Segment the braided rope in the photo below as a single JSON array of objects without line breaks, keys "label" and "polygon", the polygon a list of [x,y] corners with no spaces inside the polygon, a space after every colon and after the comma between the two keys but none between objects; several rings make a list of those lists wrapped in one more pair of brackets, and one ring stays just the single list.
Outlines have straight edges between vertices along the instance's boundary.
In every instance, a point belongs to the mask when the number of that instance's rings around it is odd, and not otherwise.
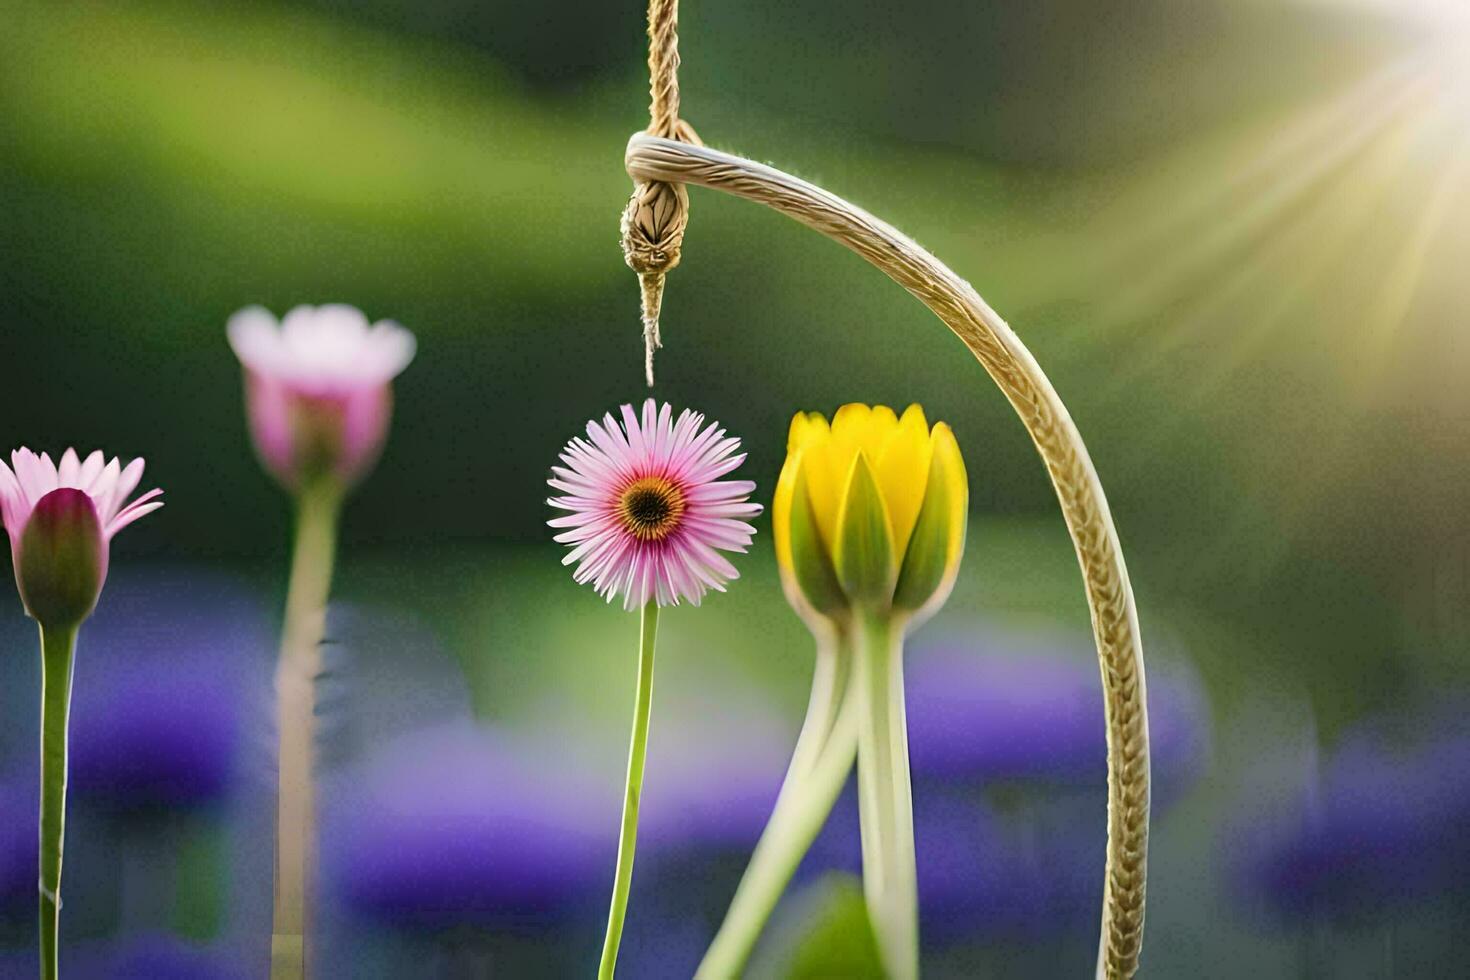
[{"label": "braided rope", "polygon": [[678,47],[678,0],[651,0],[648,17],[650,92],[650,124],[646,131],[652,135],[673,138],[679,121],[680,96],[677,73],[680,62]]},{"label": "braided rope", "polygon": [[[688,211],[688,197],[680,183],[656,181],[635,182],[635,188],[621,218],[621,238],[625,261],[639,276],[645,351],[645,375],[648,386],[653,386],[653,352],[662,346],[659,323],[665,275],[679,264]],[[650,0],[648,17],[650,93],[650,123],[646,133],[696,144],[700,143],[692,128],[679,117],[680,96],[677,73],[679,65],[677,0]]]},{"label": "braided rope", "polygon": [[637,133],[629,142],[624,163],[634,180],[693,184],[720,190],[768,206],[820,232],[862,256],[930,308],[966,345],[1005,394],[1033,439],[1054,485],[1083,575],[1101,667],[1108,748],[1108,810],[1106,874],[1097,977],[1124,980],[1136,973],[1142,941],[1150,795],[1148,728],[1144,668],[1136,611],[1123,555],[1101,484],[1074,421],[1038,364],[1006,322],[966,282],[906,236],[870,214],[813,185],[775,169],[720,152]]}]

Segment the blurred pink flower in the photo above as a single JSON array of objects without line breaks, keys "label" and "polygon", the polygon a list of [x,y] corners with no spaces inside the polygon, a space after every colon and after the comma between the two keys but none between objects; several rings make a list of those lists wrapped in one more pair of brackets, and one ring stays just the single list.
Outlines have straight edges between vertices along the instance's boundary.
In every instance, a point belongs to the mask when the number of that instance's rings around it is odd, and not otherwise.
[{"label": "blurred pink flower", "polygon": [[660,606],[677,604],[681,597],[697,605],[708,589],[723,591],[725,582],[738,578],[738,572],[719,551],[745,552],[755,529],[742,519],[760,514],[761,506],[746,500],[755,487],[753,481],[720,480],[744,462],[737,438],[727,438],[715,422],[703,427],[703,415],[686,410],[672,423],[670,406],[647,399],[640,420],[631,405],[621,406],[621,428],[610,413],[587,425],[587,439],[573,438],[560,455],[563,466],[554,466],[550,486],[564,494],[548,500],[552,507],[571,512],[547,522],[554,528],[568,528],[554,538],[572,547],[562,564],[578,564],[573,578],[580,583],[590,582],[609,601],[620,593],[630,611],[655,598]]},{"label": "blurred pink flower", "polygon": [[10,542],[19,591],[28,612],[44,625],[75,625],[91,613],[107,575],[110,538],[126,526],[162,506],[161,489],[156,488],[124,504],[141,479],[145,462],[140,458],[121,468],[116,457],[104,463],[103,453],[95,450],[84,461],[69,447],[56,465],[45,452],[38,455],[23,447],[11,453],[12,469],[0,461],[0,511]]},{"label": "blurred pink flower", "polygon": [[392,406],[391,381],[410,363],[416,350],[413,334],[390,320],[370,325],[360,310],[343,304],[294,307],[280,322],[261,306],[246,307],[230,318],[227,327],[228,341],[245,369],[248,420],[257,450],[268,469],[289,488],[298,489],[304,481],[330,473],[347,486],[360,480],[374,464],[385,442]]}]

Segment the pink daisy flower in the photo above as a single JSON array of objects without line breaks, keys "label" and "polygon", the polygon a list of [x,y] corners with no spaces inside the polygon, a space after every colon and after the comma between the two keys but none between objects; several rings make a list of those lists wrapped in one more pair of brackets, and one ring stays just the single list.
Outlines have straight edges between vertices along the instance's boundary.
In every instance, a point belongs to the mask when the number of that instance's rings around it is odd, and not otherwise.
[{"label": "pink daisy flower", "polygon": [[295,307],[279,321],[261,306],[246,307],[229,318],[227,339],[245,369],[248,419],[257,451],[269,469],[291,489],[326,472],[348,485],[358,482],[375,463],[386,439],[392,407],[391,381],[413,360],[416,346],[413,334],[387,319],[370,325],[362,311],[344,304]]},{"label": "pink daisy flower", "polygon": [[639,419],[631,404],[621,406],[621,427],[611,413],[587,425],[587,438],[572,438],[559,457],[563,465],[553,467],[549,485],[564,495],[549,498],[550,506],[570,512],[547,522],[554,528],[565,528],[554,540],[572,547],[562,564],[576,564],[575,581],[589,583],[610,602],[621,593],[626,610],[638,609],[653,598],[661,606],[677,604],[682,597],[697,606],[708,589],[723,591],[725,583],[738,577],[737,569],[719,552],[746,552],[755,530],[745,519],[759,515],[762,506],[747,501],[756,484],[746,480],[721,480],[745,460],[738,438],[728,437],[716,422],[705,425],[703,415],[685,409],[674,422],[670,405],[646,400]]},{"label": "pink daisy flower", "polygon": [[110,538],[123,528],[162,506],[161,489],[154,488],[130,502],[125,502],[141,479],[145,462],[139,457],[123,468],[116,457],[105,463],[102,451],[94,451],[83,460],[69,447],[55,464],[48,454],[21,448],[11,454],[11,467],[0,461],[0,514],[10,540],[17,583],[28,613],[40,620],[69,619],[78,622],[92,612],[107,573]]}]

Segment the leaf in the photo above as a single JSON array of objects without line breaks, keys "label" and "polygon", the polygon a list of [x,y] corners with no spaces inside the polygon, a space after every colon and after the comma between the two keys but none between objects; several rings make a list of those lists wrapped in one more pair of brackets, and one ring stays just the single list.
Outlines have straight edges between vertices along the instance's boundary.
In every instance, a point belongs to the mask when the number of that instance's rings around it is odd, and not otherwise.
[{"label": "leaf", "polygon": [[782,926],[750,970],[750,977],[789,980],[828,980],[837,976],[850,980],[883,980],[884,974],[868,919],[861,883],[851,874],[835,872],[825,875],[795,897],[782,919]]}]

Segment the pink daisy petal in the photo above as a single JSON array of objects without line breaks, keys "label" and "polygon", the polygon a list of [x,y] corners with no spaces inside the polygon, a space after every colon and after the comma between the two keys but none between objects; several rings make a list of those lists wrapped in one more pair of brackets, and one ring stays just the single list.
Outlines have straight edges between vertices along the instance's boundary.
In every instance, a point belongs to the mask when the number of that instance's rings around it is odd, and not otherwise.
[{"label": "pink daisy petal", "polygon": [[99,449],[89,454],[83,463],[79,472],[76,485],[80,489],[87,490],[101,474],[105,464],[105,456]]},{"label": "pink daisy petal", "polygon": [[293,391],[315,395],[344,395],[385,385],[405,369],[413,358],[417,348],[413,335],[393,321],[383,320],[371,326],[360,310],[344,304],[294,307],[279,321],[262,307],[252,305],[231,316],[226,329],[229,343],[244,367],[261,377],[280,383]]},{"label": "pink daisy petal", "polygon": [[106,536],[110,537],[147,514],[163,507],[165,502],[155,501],[141,506],[130,506],[115,518],[106,530]]},{"label": "pink daisy petal", "polygon": [[115,498],[119,503],[128,497],[138,485],[141,479],[145,465],[142,457],[133,459],[122,471],[118,478],[114,492]]},{"label": "pink daisy petal", "polygon": [[99,521],[106,524],[113,512],[113,500],[120,472],[119,460],[115,457],[108,462],[88,493],[92,497],[99,514]]},{"label": "pink daisy petal", "polygon": [[44,452],[39,457],[39,472],[42,480],[52,489],[60,488],[58,469],[48,454]]},{"label": "pink daisy petal", "polygon": [[133,522],[144,514],[163,506],[162,502],[152,502],[164,492],[160,489],[155,488],[137,498],[111,518],[106,526],[105,532],[109,538],[123,527]]},{"label": "pink daisy petal", "polygon": [[104,538],[108,540],[121,529],[163,505],[155,500],[163,491],[155,489],[123,505],[141,478],[145,462],[141,458],[133,460],[124,470],[116,457],[104,463],[104,455],[96,450],[83,458],[71,447],[61,454],[59,464],[53,463],[48,453],[36,454],[23,446],[12,452],[10,468],[0,461],[0,511],[13,545],[19,540],[37,503],[52,491],[65,488],[80,490],[90,498]]},{"label": "pink daisy petal", "polygon": [[54,486],[47,489],[38,458],[29,450],[23,448],[12,453],[12,461],[15,468],[15,472],[28,504],[31,505]]},{"label": "pink daisy petal", "polygon": [[63,453],[58,470],[58,481],[60,487],[80,488],[80,484],[77,482],[81,467],[80,461],[74,448],[69,448]]}]

